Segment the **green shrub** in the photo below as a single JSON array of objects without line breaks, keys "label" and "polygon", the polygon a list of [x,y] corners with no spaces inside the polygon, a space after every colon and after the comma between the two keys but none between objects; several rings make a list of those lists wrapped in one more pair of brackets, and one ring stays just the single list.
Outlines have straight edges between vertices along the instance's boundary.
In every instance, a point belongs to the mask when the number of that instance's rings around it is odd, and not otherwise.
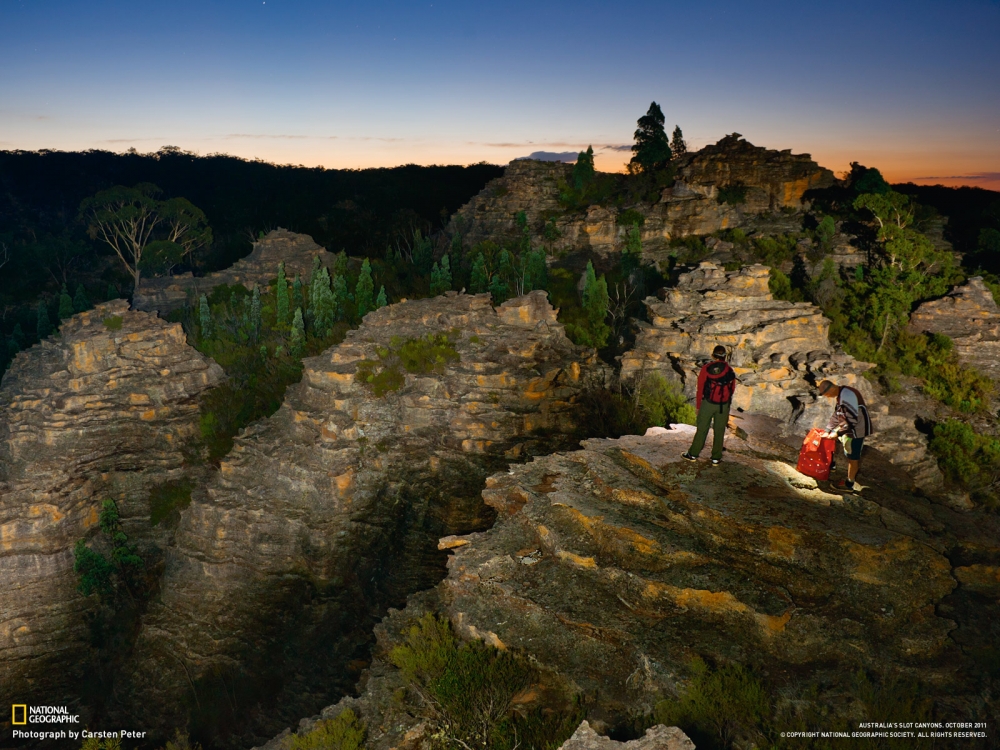
[{"label": "green shrub", "polygon": [[618,225],[623,226],[631,226],[642,227],[645,222],[645,216],[640,212],[634,209],[627,209],[619,214],[617,220]]},{"label": "green shrub", "polygon": [[699,657],[692,661],[692,679],[684,692],[676,699],[661,701],[654,709],[653,722],[679,727],[685,731],[698,748],[722,748],[758,746],[767,746],[766,730],[774,712],[769,693],[758,679],[741,665],[726,665],[712,671]]},{"label": "green shrub", "polygon": [[679,262],[686,263],[694,263],[698,262],[709,255],[711,251],[707,247],[704,242],[703,238],[699,236],[690,235],[683,237],[675,237],[670,240],[670,248],[677,250],[677,257]]},{"label": "green shrub", "polygon": [[416,374],[427,374],[433,372],[441,372],[448,363],[457,361],[461,358],[454,346],[453,338],[458,333],[454,330],[448,334],[428,334],[422,337],[405,340],[393,336],[388,347],[376,347],[377,359],[361,361],[355,373],[355,381],[365,386],[377,397],[381,397],[390,392],[400,389],[405,383],[404,371]]},{"label": "green shrub", "polygon": [[175,733],[173,740],[167,742],[163,750],[202,750],[202,746],[198,743],[192,744],[187,733],[179,729]]},{"label": "green shrub", "polygon": [[665,426],[669,424],[695,424],[697,415],[694,407],[688,403],[678,386],[658,373],[652,373],[645,376],[634,388],[634,397],[648,426]]},{"label": "green shrub", "polygon": [[747,187],[741,183],[737,183],[719,188],[717,195],[717,200],[719,204],[723,204],[738,205],[746,203],[746,199]]},{"label": "green shrub", "polygon": [[122,316],[114,315],[105,318],[101,321],[108,331],[118,331],[122,329],[123,321]]},{"label": "green shrub", "polygon": [[777,269],[772,267],[769,272],[769,290],[775,299],[793,302],[800,302],[804,301],[804,297],[800,289],[793,288],[791,281],[788,275]]},{"label": "green shrub", "polygon": [[992,508],[1000,506],[1000,437],[977,434],[970,425],[955,419],[950,419],[935,426],[929,448],[937,457],[940,468],[949,481],[968,490],[981,502]]},{"label": "green shrub", "polygon": [[508,651],[501,651],[478,641],[463,644],[454,635],[447,621],[428,613],[410,629],[403,644],[392,648],[388,659],[401,670],[408,685],[421,697],[421,709],[443,747],[490,750],[514,750],[519,747],[546,750],[557,748],[573,733],[582,716],[579,706],[555,711],[514,711],[514,699],[539,679],[539,673],[528,661]]},{"label": "green shrub", "polygon": [[192,490],[195,484],[189,480],[178,480],[180,481],[167,482],[151,490],[149,501],[150,505],[150,522],[155,527],[175,511],[181,510],[190,504]]},{"label": "green shrub", "polygon": [[953,342],[946,336],[939,334],[913,334],[904,330],[898,334],[891,348],[883,356],[875,351],[873,359],[883,361],[883,370],[892,373],[896,368],[904,374],[924,378],[923,390],[928,395],[957,410],[968,413],[981,412],[987,408],[994,388],[993,381],[987,376],[975,370],[961,366],[953,349]]},{"label": "green shrub", "polygon": [[756,259],[763,264],[773,267],[778,266],[789,261],[794,257],[797,245],[798,237],[794,235],[778,235],[776,236],[757,237],[752,240],[752,251]]},{"label": "green shrub", "polygon": [[334,718],[318,722],[309,733],[292,735],[285,743],[285,750],[359,750],[363,747],[366,731],[364,724],[360,721],[351,709],[346,709]]}]

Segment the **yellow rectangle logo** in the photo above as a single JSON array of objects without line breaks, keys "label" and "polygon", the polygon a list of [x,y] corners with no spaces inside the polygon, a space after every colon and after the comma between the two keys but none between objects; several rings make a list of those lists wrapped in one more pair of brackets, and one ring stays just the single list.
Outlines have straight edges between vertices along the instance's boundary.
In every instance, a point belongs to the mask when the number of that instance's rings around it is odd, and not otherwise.
[{"label": "yellow rectangle logo", "polygon": [[[27,725],[27,708],[26,704],[12,704],[12,725]],[[20,720],[18,720],[19,711],[20,709]]]}]

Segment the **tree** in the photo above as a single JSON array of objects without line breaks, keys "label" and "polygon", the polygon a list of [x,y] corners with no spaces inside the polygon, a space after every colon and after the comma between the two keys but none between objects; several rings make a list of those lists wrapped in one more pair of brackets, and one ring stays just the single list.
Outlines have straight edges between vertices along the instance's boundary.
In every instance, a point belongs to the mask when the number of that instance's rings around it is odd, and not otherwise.
[{"label": "tree", "polygon": [[375,303],[376,309],[380,309],[384,307],[388,304],[384,285],[380,286],[380,290]]},{"label": "tree", "polygon": [[77,287],[72,303],[74,313],[80,313],[90,308],[90,301],[87,295],[85,288],[81,283]]},{"label": "tree", "polygon": [[607,283],[604,275],[598,278],[595,273],[592,262],[589,261],[585,272],[584,287],[582,298],[584,312],[587,322],[586,339],[585,343],[598,349],[605,345],[610,334],[610,330],[605,321],[607,317],[609,305],[609,297]]},{"label": "tree", "polygon": [[289,294],[288,285],[285,274],[284,262],[279,262],[276,286],[276,318],[278,326],[282,328],[288,325],[289,319]]},{"label": "tree", "polygon": [[633,173],[641,172],[646,173],[665,167],[671,159],[671,151],[664,127],[665,118],[658,104],[654,100],[646,114],[637,121],[638,127],[634,134],[635,142],[632,148],[633,156],[629,164],[629,171]]},{"label": "tree", "polygon": [[574,186],[576,190],[582,192],[587,185],[592,181],[595,175],[594,158],[594,152],[592,146],[588,146],[588,150],[579,153],[573,171]]},{"label": "tree", "polygon": [[452,277],[449,256],[446,254],[442,256],[440,264],[436,263],[433,265],[431,273],[431,294],[435,296],[442,294],[452,288]]},{"label": "tree", "polygon": [[210,308],[206,295],[202,294],[199,300],[199,320],[201,332],[201,336],[203,339],[211,337],[213,332],[212,319]]},{"label": "tree", "polygon": [[154,274],[168,271],[186,256],[191,257],[194,252],[212,241],[211,229],[207,226],[204,213],[184,198],[175,198],[164,201],[157,200],[161,189],[150,183],[141,183],[130,188],[119,185],[100,192],[84,200],[80,207],[80,216],[87,224],[90,238],[101,240],[112,248],[133,279],[133,293],[138,291],[143,272]]},{"label": "tree", "polygon": [[628,278],[635,269],[639,268],[642,255],[642,246],[641,233],[638,225],[634,224],[628,228],[620,259],[622,277]]},{"label": "tree", "polygon": [[670,147],[673,157],[678,157],[686,153],[687,153],[687,146],[681,130],[679,126],[675,125],[670,144]]},{"label": "tree", "polygon": [[37,307],[37,313],[36,334],[39,340],[46,338],[52,333],[53,329],[48,310],[44,300],[39,300]]},{"label": "tree", "polygon": [[302,355],[305,338],[304,321],[301,307],[297,307],[294,315],[290,340],[290,349],[293,355],[297,357]]},{"label": "tree", "polygon": [[291,307],[300,308],[305,305],[305,301],[303,293],[303,285],[301,281],[300,276],[296,274],[292,287]]},{"label": "tree", "polygon": [[373,297],[374,287],[369,259],[365,258],[363,262],[356,286],[355,291],[355,299],[358,317],[363,318],[365,314],[373,309],[374,301]]},{"label": "tree", "polygon": [[255,282],[252,292],[250,306],[250,332],[251,340],[255,342],[259,339],[262,325],[262,306],[259,286]]},{"label": "tree", "polygon": [[313,330],[316,335],[321,337],[327,335],[337,318],[337,304],[330,286],[331,282],[329,272],[326,267],[322,267],[318,272],[314,272],[309,294]]},{"label": "tree", "polygon": [[73,316],[73,301],[68,292],[66,284],[63,285],[60,293],[58,311],[58,317],[61,322]]},{"label": "tree", "polygon": [[489,283],[489,277],[487,272],[485,259],[482,253],[478,252],[475,257],[472,264],[470,282],[470,291],[474,294],[479,294],[487,291]]}]

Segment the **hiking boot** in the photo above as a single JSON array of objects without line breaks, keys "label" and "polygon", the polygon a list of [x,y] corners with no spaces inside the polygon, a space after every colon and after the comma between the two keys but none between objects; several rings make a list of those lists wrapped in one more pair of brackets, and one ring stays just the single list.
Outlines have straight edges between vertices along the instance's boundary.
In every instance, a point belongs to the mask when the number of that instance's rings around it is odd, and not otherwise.
[{"label": "hiking boot", "polygon": [[713,466],[717,466],[721,464],[722,463],[722,459],[717,459],[713,458],[712,460],[711,458],[711,463]]},{"label": "hiking boot", "polygon": [[856,492],[855,483],[847,480],[839,480],[833,484],[833,488],[838,491],[852,494]]},{"label": "hiking boot", "polygon": [[685,460],[693,462],[697,460],[697,458],[686,451],[680,456]]}]

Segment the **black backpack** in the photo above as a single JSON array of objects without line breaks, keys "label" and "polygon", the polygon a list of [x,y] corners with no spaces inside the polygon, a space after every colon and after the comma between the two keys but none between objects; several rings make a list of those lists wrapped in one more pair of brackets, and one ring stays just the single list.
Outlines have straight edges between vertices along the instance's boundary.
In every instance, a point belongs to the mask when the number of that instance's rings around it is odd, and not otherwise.
[{"label": "black backpack", "polygon": [[731,402],[736,384],[736,377],[734,371],[725,362],[717,361],[711,363],[707,366],[709,375],[718,375],[724,367],[727,371],[720,377],[707,377],[702,396],[707,401],[714,404],[726,404]]}]

